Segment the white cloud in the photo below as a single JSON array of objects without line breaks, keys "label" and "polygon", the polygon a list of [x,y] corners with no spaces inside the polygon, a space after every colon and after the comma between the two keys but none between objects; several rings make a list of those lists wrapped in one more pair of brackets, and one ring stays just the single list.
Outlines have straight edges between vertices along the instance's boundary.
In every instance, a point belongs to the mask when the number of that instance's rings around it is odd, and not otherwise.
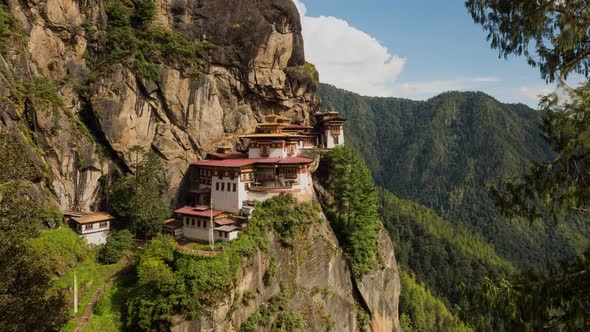
[{"label": "white cloud", "polygon": [[306,15],[306,7],[301,1],[293,0],[300,13],[303,29],[306,59],[310,62],[315,64],[320,74],[320,80],[338,87],[365,95],[378,96],[394,96],[393,83],[402,71],[406,62],[405,58],[393,54],[376,39],[366,33],[351,26],[344,20],[330,16],[310,17]]},{"label": "white cloud", "polygon": [[301,18],[306,59],[310,62],[315,64],[320,74],[320,81],[332,84],[338,87],[364,95],[373,96],[391,96],[421,99],[426,99],[442,92],[454,90],[471,90],[486,86],[501,81],[496,77],[454,77],[449,79],[420,82],[397,82],[397,78],[404,69],[407,60],[403,57],[393,53],[380,43],[377,39],[362,31],[350,25],[347,21],[331,16],[311,17],[307,15],[307,7],[299,0],[293,0],[299,11]]},{"label": "white cloud", "polygon": [[555,88],[543,87],[532,87],[522,86],[518,88],[518,93],[521,95],[526,97],[532,101],[537,102],[539,102],[540,98],[544,95],[551,94],[549,93],[555,92]]}]

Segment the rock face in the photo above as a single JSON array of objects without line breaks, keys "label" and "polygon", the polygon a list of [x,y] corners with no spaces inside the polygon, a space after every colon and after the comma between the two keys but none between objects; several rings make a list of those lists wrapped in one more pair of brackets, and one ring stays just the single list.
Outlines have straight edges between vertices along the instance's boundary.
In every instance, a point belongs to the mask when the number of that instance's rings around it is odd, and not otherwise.
[{"label": "rock face", "polygon": [[392,301],[392,299],[398,299],[400,294],[400,283],[398,266],[394,254],[393,245],[390,238],[382,227],[379,234],[379,242],[380,254],[383,260],[383,265],[382,269],[375,271],[361,277],[356,283],[361,296],[364,302],[370,311],[371,317],[370,328],[374,331],[401,331],[398,316],[398,300]]},{"label": "rock face", "polygon": [[[279,281],[284,283],[288,291],[289,304],[287,310],[300,313],[309,329],[313,331],[358,331],[353,286],[349,269],[328,222],[323,218],[323,222],[314,224],[297,239],[292,248],[284,248],[276,238],[271,241],[271,250],[267,253],[260,252],[248,260],[239,273],[237,286],[225,301],[200,320],[179,322],[172,330],[176,332],[201,331],[239,331],[241,324],[273,295],[280,291]],[[268,267],[271,256],[278,264],[278,272],[276,280],[266,288],[263,282],[263,277]],[[235,294],[243,294],[247,291],[254,291],[257,296],[245,307]],[[229,309],[236,306],[241,309],[232,311]]]},{"label": "rock face", "polygon": [[[98,47],[96,39],[106,27],[105,1],[80,1],[72,0],[28,1],[4,0],[10,11],[22,26],[28,39],[19,57],[6,59],[10,71],[20,71],[28,77],[47,77],[59,83],[59,94],[66,104],[53,114],[31,106],[30,111],[38,121],[34,128],[43,157],[51,169],[51,187],[63,209],[89,209],[100,201],[100,185],[114,169],[127,170],[130,162],[129,150],[134,144],[156,151],[163,159],[172,199],[189,163],[226,141],[233,142],[237,136],[252,130],[265,114],[273,112],[290,116],[297,122],[308,123],[312,112],[319,107],[314,84],[289,77],[287,68],[305,64],[299,14],[291,0],[268,0],[252,2],[245,0],[207,0],[197,1],[175,0],[156,0],[156,22],[166,28],[183,34],[196,41],[206,40],[216,46],[200,75],[193,77],[169,66],[159,65],[159,82],[146,81],[123,65],[115,65],[95,80],[89,88],[91,97],[86,100],[77,91],[87,78],[90,66],[85,55]],[[88,126],[91,136],[73,134],[85,131]],[[83,119],[83,124],[77,123],[76,118]],[[24,117],[15,120],[25,122]],[[21,130],[27,130],[24,123]]]},{"label": "rock face", "polygon": [[[156,152],[162,158],[172,200],[189,163],[226,142],[236,142],[238,135],[249,132],[264,115],[272,112],[291,117],[295,123],[309,124],[311,114],[319,108],[319,101],[315,94],[317,84],[293,73],[305,63],[299,16],[292,0],[156,0],[156,21],[165,28],[181,33],[196,41],[206,40],[217,45],[198,76],[188,76],[178,68],[159,64],[157,82],[144,79],[124,64],[114,64],[99,75],[93,76],[88,54],[97,48],[107,26],[104,0],[0,0],[19,25],[9,37],[0,36],[0,133],[8,132],[29,146],[36,166],[44,170],[44,177],[33,180],[31,191],[46,196],[40,199],[56,200],[63,210],[79,209],[83,210],[98,209],[112,174],[129,170],[131,147],[138,145]],[[235,331],[263,303],[280,290],[279,281],[265,287],[262,279],[272,257],[278,264],[278,280],[288,284],[289,309],[301,313],[311,330],[358,331],[355,295],[372,314],[371,329],[377,331],[398,330],[397,309],[399,282],[391,241],[383,233],[381,239],[385,268],[356,281],[352,279],[348,267],[329,224],[325,221],[314,225],[298,238],[293,248],[283,248],[275,238],[269,253],[261,252],[250,259],[238,276],[239,284],[226,300],[199,321],[178,321],[175,331]],[[235,311],[236,294],[255,289],[257,295],[250,304]]]}]

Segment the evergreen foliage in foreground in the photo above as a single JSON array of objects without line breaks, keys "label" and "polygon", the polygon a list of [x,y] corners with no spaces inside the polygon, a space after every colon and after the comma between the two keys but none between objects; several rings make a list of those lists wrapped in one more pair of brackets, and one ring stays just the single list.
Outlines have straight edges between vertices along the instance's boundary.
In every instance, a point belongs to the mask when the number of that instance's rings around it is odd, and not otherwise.
[{"label": "evergreen foliage in foreground", "polygon": [[167,185],[164,181],[160,180],[161,175],[163,171],[160,159],[154,152],[147,152],[138,146],[132,148],[133,158],[132,173],[126,175],[114,185],[112,199],[112,205],[113,211],[121,225],[129,230],[137,236],[149,238],[156,234],[160,231],[162,223],[170,214],[168,207],[168,203],[163,198],[167,189]]},{"label": "evergreen foliage in foreground", "polygon": [[333,197],[333,201],[328,203],[326,211],[328,217],[349,262],[353,276],[359,277],[378,267],[378,232],[381,226],[378,216],[378,205],[376,192],[370,172],[364,162],[354,150],[347,146],[338,146],[328,154],[329,170],[328,188]]}]

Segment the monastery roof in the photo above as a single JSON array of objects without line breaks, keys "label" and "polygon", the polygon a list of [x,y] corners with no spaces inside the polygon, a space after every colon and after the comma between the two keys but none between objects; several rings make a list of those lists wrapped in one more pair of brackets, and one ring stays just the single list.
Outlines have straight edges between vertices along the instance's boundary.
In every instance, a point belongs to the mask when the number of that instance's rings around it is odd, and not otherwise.
[{"label": "monastery roof", "polygon": [[238,231],[240,230],[240,227],[229,225],[225,225],[220,227],[214,228],[214,230],[219,231],[229,232]]},{"label": "monastery roof", "polygon": [[234,153],[208,153],[207,155],[207,159],[223,160],[228,159],[242,159],[247,157],[247,154],[245,154],[237,152],[232,152]]},{"label": "monastery roof", "polygon": [[205,217],[214,217],[223,213],[223,211],[216,210],[212,210],[208,207],[204,206],[190,207],[192,206],[186,206],[181,208],[174,211],[176,213],[194,216]]},{"label": "monastery roof", "polygon": [[300,130],[309,129],[313,129],[313,127],[309,126],[293,124],[292,124],[282,128],[285,130]]},{"label": "monastery roof", "polygon": [[74,221],[79,224],[85,224],[99,222],[109,221],[114,219],[114,217],[107,213],[99,212],[64,212],[64,216],[68,216]]},{"label": "monastery roof", "polygon": [[236,223],[236,220],[225,218],[221,219],[215,220],[215,223],[221,226],[227,225],[231,225]]},{"label": "monastery roof", "polygon": [[293,157],[281,158],[275,157],[277,158],[251,158],[237,159],[215,160],[206,160],[196,161],[192,163],[192,165],[199,166],[226,167],[241,167],[256,164],[308,164],[314,161],[311,159],[300,157]]},{"label": "monastery roof", "polygon": [[291,133],[257,133],[255,134],[243,135],[239,137],[248,138],[295,138],[299,138],[299,135]]},{"label": "monastery roof", "polygon": [[165,220],[163,224],[163,227],[170,229],[177,229],[183,226],[183,225],[182,221],[172,218]]},{"label": "monastery roof", "polygon": [[338,117],[329,117],[331,118],[322,119],[321,122],[338,121],[347,121],[347,119],[346,118]]}]

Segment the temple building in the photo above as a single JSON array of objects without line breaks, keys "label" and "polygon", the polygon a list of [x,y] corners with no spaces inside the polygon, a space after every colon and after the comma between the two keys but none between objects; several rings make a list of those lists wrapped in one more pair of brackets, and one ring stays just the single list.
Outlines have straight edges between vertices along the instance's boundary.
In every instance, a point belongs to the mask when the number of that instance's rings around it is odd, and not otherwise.
[{"label": "temple building", "polygon": [[190,205],[175,211],[178,222],[169,219],[163,226],[164,231],[177,236],[181,227],[182,236],[189,239],[207,241],[213,226],[215,241],[230,241],[236,238],[241,226],[232,216],[238,216],[249,210],[247,202],[262,201],[282,193],[292,194],[298,201],[310,201],[313,196],[312,172],[315,161],[305,156],[313,156],[313,150],[331,149],[344,143],[343,126],[345,120],[333,110],[325,113],[316,113],[316,127],[292,124],[289,118],[271,114],[264,117],[264,121],[257,126],[255,133],[241,136],[247,143],[247,152],[231,152],[231,147],[223,147],[216,153],[207,154],[207,159],[193,162],[189,173]]},{"label": "temple building", "polygon": [[328,112],[321,112],[315,113],[316,123],[316,129],[319,134],[320,139],[319,144],[326,149],[331,149],[336,146],[344,144],[344,134],[343,130],[345,119],[339,116],[339,113],[332,108],[332,110]]},{"label": "temple building", "polygon": [[64,222],[74,229],[81,237],[85,238],[89,244],[105,244],[110,233],[111,222],[115,219],[110,214],[104,213],[76,212],[63,212]]}]

